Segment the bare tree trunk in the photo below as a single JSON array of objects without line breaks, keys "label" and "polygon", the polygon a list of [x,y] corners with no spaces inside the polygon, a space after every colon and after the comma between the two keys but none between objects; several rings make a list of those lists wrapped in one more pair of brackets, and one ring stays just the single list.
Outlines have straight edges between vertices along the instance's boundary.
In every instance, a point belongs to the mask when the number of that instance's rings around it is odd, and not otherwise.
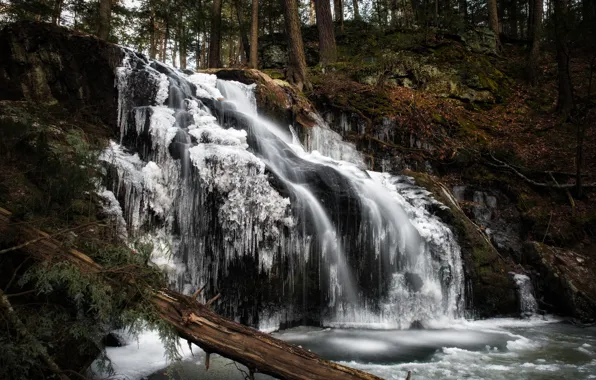
[{"label": "bare tree trunk", "polygon": [[150,59],[156,59],[157,51],[157,37],[158,29],[156,24],[155,17],[153,9],[151,11],[150,22],[151,26],[150,39],[150,44],[149,53]]},{"label": "bare tree trunk", "polygon": [[52,23],[56,25],[60,24],[62,9],[63,4],[63,0],[55,0],[52,15]]},{"label": "bare tree trunk", "polygon": [[203,48],[202,43],[199,32],[197,32],[196,37],[196,41],[195,62],[195,71],[199,71],[201,67],[202,55]]},{"label": "bare tree trunk", "polygon": [[583,161],[583,146],[585,135],[585,131],[586,127],[581,124],[581,122],[577,122],[576,128],[577,136],[576,162],[576,198],[583,198],[583,189],[582,176],[581,172]]},{"label": "bare tree trunk", "polygon": [[518,19],[517,15],[518,11],[517,6],[517,0],[510,0],[509,15],[509,23],[510,31],[509,33],[512,38],[517,38],[518,36]]},{"label": "bare tree trunk", "polygon": [[316,0],[309,0],[309,19],[310,25],[315,25],[316,23]]},{"label": "bare tree trunk", "polygon": [[211,32],[209,46],[209,58],[208,67],[211,68],[221,67],[221,16],[222,0],[213,0],[213,4],[211,18]]},{"label": "bare tree trunk", "polygon": [[344,23],[343,4],[343,0],[333,0],[334,4],[334,11],[335,21],[339,24],[340,28],[340,33],[344,34]]},{"label": "bare tree trunk", "polygon": [[312,88],[308,80],[307,75],[305,56],[298,12],[297,0],[284,0],[285,7],[284,12],[286,29],[286,33],[288,40],[288,50],[289,62],[286,76],[288,81],[296,86],[300,91],[304,88],[308,89]]},{"label": "bare tree trunk", "polygon": [[181,22],[179,29],[179,47],[180,65],[180,69],[184,70],[185,69],[187,68],[187,38],[185,28],[183,22]]},{"label": "bare tree trunk", "polygon": [[467,26],[468,22],[468,13],[467,0],[459,0],[459,10],[460,16],[466,26]]},{"label": "bare tree trunk", "polygon": [[254,69],[258,69],[258,41],[259,9],[258,0],[252,0],[251,26],[250,41],[250,52],[249,67]]},{"label": "bare tree trunk", "polygon": [[175,38],[173,39],[172,58],[172,66],[177,67],[176,62],[178,49],[178,45],[179,43],[177,38]]},{"label": "bare tree trunk", "polygon": [[359,5],[358,0],[353,0],[353,4],[354,20],[361,20],[361,16],[359,10]]},{"label": "bare tree trunk", "polygon": [[330,0],[316,0],[316,15],[319,38],[320,63],[325,66],[336,61],[337,59],[337,52],[333,24],[331,14]]},{"label": "bare tree trunk", "polygon": [[167,59],[167,53],[169,38],[170,33],[169,16],[166,16],[165,24],[165,28],[163,40],[163,46],[162,48],[160,60],[165,63]]},{"label": "bare tree trunk", "polygon": [[568,0],[554,0],[555,10],[555,19],[556,37],[555,35],[557,53],[558,75],[558,96],[557,109],[564,114],[569,114],[574,107],[573,94],[573,90],[570,76],[569,65],[569,59],[570,59],[568,43]]},{"label": "bare tree trunk", "polygon": [[497,48],[500,49],[500,40],[499,21],[497,4],[497,0],[488,0],[489,25],[490,29],[494,32],[497,43]]},{"label": "bare tree trunk", "polygon": [[242,50],[244,54],[244,61],[248,62],[250,54],[250,49],[248,37],[245,26],[246,25],[243,19],[241,11],[244,7],[243,0],[236,0],[234,4],[236,9],[236,15],[239,26],[239,32],[241,41],[240,45],[242,45]]},{"label": "bare tree trunk", "polygon": [[532,21],[532,29],[531,33],[532,39],[532,43],[528,61],[528,76],[530,83],[534,86],[536,85],[538,76],[537,74],[540,51],[540,45],[542,26],[543,0],[534,0],[532,7],[535,11],[531,12],[534,17]]},{"label": "bare tree trunk", "polygon": [[394,28],[399,26],[398,19],[398,0],[390,0],[390,10],[391,20],[391,24]]},{"label": "bare tree trunk", "polygon": [[99,39],[107,40],[109,36],[110,31],[111,9],[111,0],[99,0],[99,11],[98,24],[97,35]]},{"label": "bare tree trunk", "polygon": [[203,64],[202,67],[207,69],[208,65],[208,51],[210,50],[207,33],[206,29],[204,26],[203,39],[203,53],[202,51],[203,56],[202,60]]}]

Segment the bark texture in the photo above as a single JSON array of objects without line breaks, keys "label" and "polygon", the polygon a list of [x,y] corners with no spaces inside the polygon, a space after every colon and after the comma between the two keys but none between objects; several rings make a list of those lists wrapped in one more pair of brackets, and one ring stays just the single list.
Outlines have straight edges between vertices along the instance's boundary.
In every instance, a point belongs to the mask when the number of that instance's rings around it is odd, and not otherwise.
[{"label": "bark texture", "polygon": [[498,48],[500,45],[500,40],[499,36],[500,32],[499,27],[499,18],[498,13],[497,0],[488,0],[489,25],[490,29],[494,32]]},{"label": "bark texture", "polygon": [[[555,12],[556,44],[558,72],[558,94],[557,109],[561,112],[567,114],[572,110],[574,105],[573,100],[573,92],[569,69],[569,57],[568,34],[569,30],[568,23],[568,0],[554,0]],[[534,13],[538,12],[535,8]]]},{"label": "bark texture", "polygon": [[306,63],[298,11],[297,0],[284,0],[284,15],[288,44],[289,62],[286,75],[288,82],[293,83],[300,91],[304,88],[309,89],[311,87],[307,77]]},{"label": "bark texture", "polygon": [[538,62],[540,54],[540,43],[542,26],[543,4],[543,0],[534,0],[532,6],[535,11],[532,12],[534,18],[532,21],[532,30],[530,34],[532,37],[532,42],[528,62],[528,77],[531,84],[536,86],[538,75],[537,71],[538,69]]},{"label": "bark texture", "polygon": [[216,68],[221,67],[221,16],[222,0],[213,0],[212,12],[211,17],[211,31],[209,43],[209,57],[208,68]]},{"label": "bark texture", "polygon": [[111,0],[99,0],[99,8],[98,25],[97,36],[101,39],[107,40],[109,35],[110,30],[111,10]]},{"label": "bark texture", "polygon": [[256,69],[258,68],[258,39],[259,13],[258,0],[252,0],[251,28],[250,37],[250,50],[249,67]]},{"label": "bark texture", "polygon": [[335,21],[339,24],[341,33],[345,32],[344,31],[344,23],[343,4],[343,0],[333,0],[334,2],[334,13]]},{"label": "bark texture", "polygon": [[[283,379],[297,380],[318,379],[322,380],[345,379],[357,379],[380,380],[376,376],[351,368],[321,359],[313,353],[275,338],[270,335],[221,317],[210,309],[207,305],[200,304],[196,299],[173,292],[167,289],[153,290],[152,301],[162,319],[174,327],[180,336],[197,345],[208,353],[215,353],[243,364],[253,372],[265,373]],[[71,263],[87,273],[101,273],[102,267],[82,252],[66,249],[44,232],[29,227],[21,223],[13,223],[11,213],[0,208],[0,232],[18,234],[19,238],[30,243],[22,247],[21,251],[38,260],[45,260],[58,257]],[[118,287],[134,286],[133,284],[119,283]]]},{"label": "bark texture", "polygon": [[358,0],[353,0],[353,4],[354,20],[361,20],[361,18],[359,10],[359,5]]},{"label": "bark texture", "polygon": [[316,15],[319,38],[320,63],[325,66],[336,61],[337,57],[337,53],[336,44],[331,13],[331,9],[329,0],[318,0],[316,3]]}]

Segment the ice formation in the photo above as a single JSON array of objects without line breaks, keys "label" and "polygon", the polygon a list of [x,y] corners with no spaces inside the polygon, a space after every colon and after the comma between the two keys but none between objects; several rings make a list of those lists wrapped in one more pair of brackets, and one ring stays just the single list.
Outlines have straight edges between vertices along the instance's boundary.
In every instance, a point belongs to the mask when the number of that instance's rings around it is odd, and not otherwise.
[{"label": "ice formation", "polygon": [[105,190],[113,193],[109,201],[112,209],[116,199],[122,207],[121,217],[126,222],[129,238],[150,241],[154,247],[154,260],[167,269],[172,285],[180,291],[191,292],[206,284],[205,294],[221,292],[224,296],[219,311],[239,321],[269,330],[296,323],[319,323],[327,325],[359,325],[406,328],[417,322],[427,325],[459,318],[463,310],[463,275],[459,247],[450,229],[428,210],[442,206],[409,179],[364,170],[364,161],[353,145],[346,143],[315,114],[318,125],[304,133],[305,141],[300,141],[292,128],[274,125],[258,116],[253,85],[221,80],[210,74],[194,74],[189,76],[164,65],[127,52],[127,57],[117,72],[120,137],[100,156],[106,167]]}]

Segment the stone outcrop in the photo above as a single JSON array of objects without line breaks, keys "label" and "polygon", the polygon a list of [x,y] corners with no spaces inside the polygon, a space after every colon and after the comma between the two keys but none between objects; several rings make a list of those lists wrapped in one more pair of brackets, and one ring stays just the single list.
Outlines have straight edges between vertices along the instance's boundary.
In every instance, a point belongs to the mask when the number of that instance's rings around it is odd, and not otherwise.
[{"label": "stone outcrop", "polygon": [[484,318],[493,316],[518,315],[518,306],[516,285],[508,273],[514,270],[514,263],[509,259],[502,256],[493,245],[490,239],[480,226],[472,221],[465,213],[455,196],[436,178],[427,174],[407,171],[403,174],[414,176],[417,183],[433,193],[436,198],[449,208],[445,210],[437,210],[438,215],[446,222],[452,226],[458,238],[462,253],[466,278],[466,283],[469,308],[474,311],[474,316]]},{"label": "stone outcrop", "polygon": [[549,246],[538,242],[527,242],[524,246],[522,258],[522,263],[532,268],[531,276],[538,294],[539,306],[548,311],[563,315],[570,316],[582,322],[594,322],[596,315],[596,264],[591,257],[571,251]]},{"label": "stone outcrop", "polygon": [[27,100],[35,103],[58,104],[72,111],[89,110],[107,124],[115,124],[117,109],[117,92],[114,86],[114,68],[120,64],[123,58],[122,48],[91,36],[71,31],[61,27],[46,24],[26,22],[7,25],[0,32],[0,100]]}]

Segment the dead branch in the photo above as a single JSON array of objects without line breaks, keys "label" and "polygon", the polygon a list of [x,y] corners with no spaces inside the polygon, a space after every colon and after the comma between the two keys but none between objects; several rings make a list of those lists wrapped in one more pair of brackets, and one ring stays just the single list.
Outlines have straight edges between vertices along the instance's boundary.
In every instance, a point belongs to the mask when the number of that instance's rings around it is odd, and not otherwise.
[{"label": "dead branch", "polygon": [[[497,167],[506,168],[510,170],[518,176],[533,186],[560,189],[570,189],[576,187],[576,184],[562,184],[564,185],[557,184],[553,184],[538,182],[531,179],[526,176],[520,172],[514,167],[507,163],[496,158],[491,154],[492,159],[500,165],[490,164],[489,165]],[[589,184],[585,184],[581,186],[584,188],[596,188],[596,183]]]},{"label": "dead branch", "polygon": [[38,242],[41,240],[52,238],[66,233],[85,228],[95,225],[98,225],[98,222],[91,222],[71,228],[62,230],[53,234],[49,234],[45,233],[41,236],[16,246],[11,247],[3,250],[0,250],[0,254],[2,254],[21,249],[28,245]]}]

